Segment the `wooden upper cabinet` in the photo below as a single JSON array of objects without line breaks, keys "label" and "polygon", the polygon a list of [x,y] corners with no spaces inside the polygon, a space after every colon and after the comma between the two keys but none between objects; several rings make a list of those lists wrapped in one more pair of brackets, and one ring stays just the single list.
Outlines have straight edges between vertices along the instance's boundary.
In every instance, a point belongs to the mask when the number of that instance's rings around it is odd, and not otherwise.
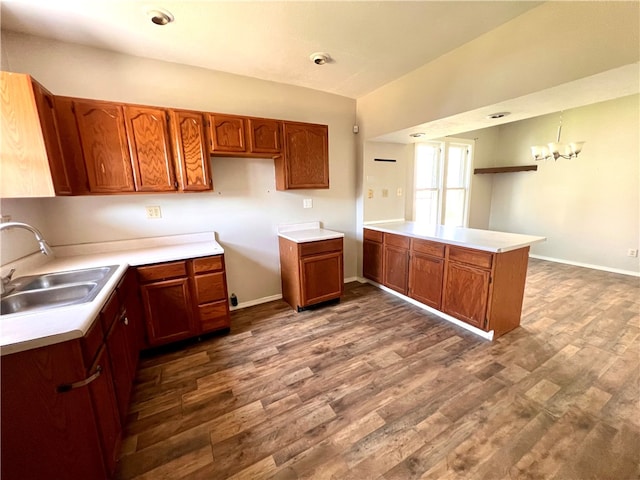
[{"label": "wooden upper cabinet", "polygon": [[296,189],[314,189],[329,188],[328,141],[328,126],[322,125],[284,122],[283,130],[284,144],[284,154],[275,158],[276,174],[276,186],[277,190]]},{"label": "wooden upper cabinet", "polygon": [[134,174],[135,190],[145,192],[173,191],[177,190],[177,183],[175,177],[169,136],[168,119],[168,112],[163,109],[125,105],[124,110],[129,147]]},{"label": "wooden upper cabinet", "polygon": [[206,141],[206,133],[202,113],[195,112],[172,110],[170,113],[172,134],[175,151],[176,174],[180,185],[180,189],[184,191],[205,191],[213,188],[209,158],[210,154]]},{"label": "wooden upper cabinet", "polygon": [[52,94],[42,86],[36,82],[32,81],[33,90],[43,132],[44,141],[48,157],[51,175],[56,195],[72,195],[72,190],[65,164],[60,140],[55,112],[54,98]]},{"label": "wooden upper cabinet", "polygon": [[1,114],[0,137],[0,160],[2,168],[2,174],[0,186],[0,197],[44,197],[71,193],[63,162],[62,151],[57,131],[51,94],[27,75],[0,71],[0,106]]},{"label": "wooden upper cabinet", "polygon": [[109,102],[86,100],[78,100],[73,103],[75,111],[76,121],[86,167],[90,191],[94,193],[106,193],[129,192],[135,191],[131,162],[126,133],[123,109],[121,105]]},{"label": "wooden upper cabinet", "polygon": [[247,152],[245,137],[245,118],[236,116],[217,114],[209,114],[209,129],[211,143],[210,148],[212,153],[222,153]]},{"label": "wooden upper cabinet", "polygon": [[249,148],[251,153],[265,153],[276,154],[281,152],[281,138],[282,122],[277,120],[256,118],[249,118],[247,122],[248,126]]}]

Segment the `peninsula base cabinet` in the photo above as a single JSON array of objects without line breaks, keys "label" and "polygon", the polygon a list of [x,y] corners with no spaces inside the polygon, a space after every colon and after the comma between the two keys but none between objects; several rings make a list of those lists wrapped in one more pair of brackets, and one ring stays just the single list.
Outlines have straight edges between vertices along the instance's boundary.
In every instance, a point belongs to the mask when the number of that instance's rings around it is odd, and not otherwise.
[{"label": "peninsula base cabinet", "polygon": [[395,234],[364,229],[363,268],[364,277],[372,280],[484,331],[493,331],[495,339],[519,326],[523,301],[529,250],[528,246],[505,252],[497,253],[462,247]]}]

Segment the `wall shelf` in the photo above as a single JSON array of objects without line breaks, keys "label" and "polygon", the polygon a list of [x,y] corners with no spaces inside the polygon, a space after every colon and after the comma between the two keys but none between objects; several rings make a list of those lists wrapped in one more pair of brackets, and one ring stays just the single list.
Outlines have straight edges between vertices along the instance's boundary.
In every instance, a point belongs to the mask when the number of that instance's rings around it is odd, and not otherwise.
[{"label": "wall shelf", "polygon": [[524,165],[520,166],[500,167],[478,168],[474,169],[474,174],[482,174],[505,173],[517,172],[530,171],[536,171],[538,167],[537,165]]}]

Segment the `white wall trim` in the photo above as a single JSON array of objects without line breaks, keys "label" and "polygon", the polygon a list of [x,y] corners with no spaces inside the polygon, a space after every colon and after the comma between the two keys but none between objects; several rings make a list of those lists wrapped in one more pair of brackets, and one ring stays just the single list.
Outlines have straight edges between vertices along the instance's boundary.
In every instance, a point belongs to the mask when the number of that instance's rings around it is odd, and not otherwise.
[{"label": "white wall trim", "polygon": [[263,297],[245,302],[241,302],[235,307],[230,307],[230,311],[233,311],[253,306],[273,301],[283,299],[282,294],[279,294],[270,296]]},{"label": "white wall trim", "polygon": [[470,325],[449,315],[419,302],[411,298],[373,281],[364,278],[364,283],[368,283],[379,288],[384,291],[392,294],[420,308],[462,328],[471,332],[487,340],[493,340],[494,332],[493,330],[486,332]]},{"label": "white wall trim", "polygon": [[598,265],[590,264],[551,257],[542,256],[540,255],[530,254],[529,256],[532,258],[558,263],[566,264],[574,266],[599,270],[614,273],[632,276],[640,277],[640,272],[637,272]]},{"label": "white wall trim", "polygon": [[344,284],[356,281],[360,281],[359,277],[355,276],[351,277],[349,277],[344,279]]}]

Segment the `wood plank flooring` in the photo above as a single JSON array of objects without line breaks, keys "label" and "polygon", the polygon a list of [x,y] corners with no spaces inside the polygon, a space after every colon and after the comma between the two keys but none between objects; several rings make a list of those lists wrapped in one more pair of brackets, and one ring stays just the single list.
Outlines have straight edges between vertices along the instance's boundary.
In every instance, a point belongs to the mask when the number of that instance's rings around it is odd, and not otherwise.
[{"label": "wood plank flooring", "polygon": [[436,479],[640,479],[640,279],[532,259],[529,267],[521,327],[490,343],[368,284],[350,283],[340,304],[295,314],[282,300],[233,312],[231,333],[141,360],[117,473],[119,479]]}]

